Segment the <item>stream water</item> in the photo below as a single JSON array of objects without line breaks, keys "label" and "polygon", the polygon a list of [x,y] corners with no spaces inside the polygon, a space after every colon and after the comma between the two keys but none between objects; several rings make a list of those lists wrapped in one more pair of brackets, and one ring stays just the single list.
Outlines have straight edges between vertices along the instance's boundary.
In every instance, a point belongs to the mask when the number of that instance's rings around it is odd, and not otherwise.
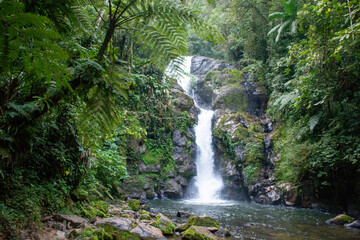
[{"label": "stream water", "polygon": [[255,239],[259,240],[264,239],[271,240],[275,239],[294,240],[306,239],[317,240],[354,239],[360,239],[360,231],[348,229],[342,226],[329,226],[325,224],[326,220],[335,216],[335,215],[314,210],[279,206],[263,205],[246,202],[235,202],[229,201],[216,204],[210,204],[192,203],[182,200],[175,201],[171,200],[153,200],[146,203],[155,211],[160,212],[174,220],[179,210],[193,213],[197,215],[208,215],[219,221],[223,227],[230,230],[232,234],[231,239]]},{"label": "stream water", "polygon": [[[195,100],[195,104],[199,111],[198,122],[194,129],[195,133],[197,148],[197,156],[196,160],[197,170],[197,175],[195,181],[195,186],[197,189],[197,194],[185,200],[152,200],[147,202],[154,211],[162,213],[172,218],[176,218],[177,211],[184,211],[193,213],[197,215],[207,215],[214,218],[220,222],[223,227],[229,229],[232,234],[231,239],[360,239],[360,231],[347,229],[342,226],[327,226],[324,221],[335,216],[334,215],[314,210],[279,206],[262,205],[248,202],[229,201],[220,199],[219,194],[223,186],[222,178],[214,172],[214,154],[212,146],[212,136],[211,125],[214,112],[212,110],[201,108]],[[187,74],[183,74],[178,80],[179,84],[190,97],[194,98],[191,89],[191,77]],[[191,61],[191,57],[185,57],[184,72],[190,73]]]}]

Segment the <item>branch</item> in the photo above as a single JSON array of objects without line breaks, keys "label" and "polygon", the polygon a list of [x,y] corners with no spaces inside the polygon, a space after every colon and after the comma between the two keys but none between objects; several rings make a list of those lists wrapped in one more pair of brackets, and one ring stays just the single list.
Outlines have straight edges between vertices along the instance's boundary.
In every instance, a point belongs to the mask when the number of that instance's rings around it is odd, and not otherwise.
[{"label": "branch", "polygon": [[122,16],[130,7],[131,6],[138,0],[132,0],[123,10],[116,19],[116,21],[119,21]]},{"label": "branch", "polygon": [[102,18],[103,13],[99,12],[97,8],[93,2],[93,0],[90,0],[92,5],[93,5],[93,6],[95,10],[98,14],[100,19],[105,23],[107,22]]}]

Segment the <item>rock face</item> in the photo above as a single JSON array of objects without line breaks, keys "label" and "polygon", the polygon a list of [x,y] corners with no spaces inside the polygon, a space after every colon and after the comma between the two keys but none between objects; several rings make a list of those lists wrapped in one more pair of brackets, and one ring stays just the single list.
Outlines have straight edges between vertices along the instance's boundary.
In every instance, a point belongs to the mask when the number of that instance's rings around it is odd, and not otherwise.
[{"label": "rock face", "polygon": [[[128,199],[149,199],[169,197],[170,198],[181,198],[185,196],[187,187],[190,179],[196,175],[196,166],[193,159],[196,153],[196,148],[195,139],[191,131],[187,128],[190,122],[196,122],[197,111],[193,101],[177,83],[173,83],[171,94],[173,101],[169,105],[180,119],[187,119],[180,127],[174,128],[172,135],[172,149],[173,159],[169,159],[168,155],[158,150],[147,149],[144,140],[130,139],[129,146],[137,160],[132,160],[135,164],[128,163],[135,170],[135,174],[124,180],[119,192],[123,194]],[[164,166],[164,162],[168,163],[171,162],[168,166]]]},{"label": "rock face", "polygon": [[297,190],[290,186],[277,186],[273,175],[277,156],[273,149],[272,137],[274,133],[271,121],[266,115],[267,99],[264,88],[248,80],[247,73],[238,69],[234,66],[220,61],[204,57],[193,57],[192,62],[191,73],[197,76],[198,80],[195,85],[195,96],[198,102],[205,107],[215,110],[215,117],[213,127],[213,133],[215,145],[215,161],[225,182],[225,187],[222,193],[223,197],[230,199],[243,200],[250,199],[259,203],[295,205],[297,197]]}]

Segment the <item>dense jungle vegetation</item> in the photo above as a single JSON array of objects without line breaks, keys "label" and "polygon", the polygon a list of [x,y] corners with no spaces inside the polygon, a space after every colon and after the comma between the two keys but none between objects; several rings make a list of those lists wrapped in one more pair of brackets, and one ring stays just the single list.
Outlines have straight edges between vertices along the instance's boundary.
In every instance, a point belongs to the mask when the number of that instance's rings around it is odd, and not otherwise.
[{"label": "dense jungle vegetation", "polygon": [[321,199],[341,205],[353,204],[350,199],[356,199],[358,206],[360,197],[359,173],[360,133],[359,109],[360,105],[360,42],[359,1],[318,0],[310,1],[293,0],[269,1],[229,1],[217,1],[211,6],[200,6],[204,11],[210,24],[217,27],[226,39],[225,44],[212,47],[194,35],[190,36],[189,47],[190,54],[205,55],[235,63],[249,73],[249,78],[265,89],[269,97],[268,113],[276,123],[278,128],[275,139],[275,146],[281,157],[275,166],[278,180],[298,184],[305,192],[310,185],[312,193]]},{"label": "dense jungle vegetation", "polygon": [[74,212],[81,215],[92,216],[77,197],[91,194],[100,196],[119,197],[118,186],[132,168],[132,159],[152,160],[142,156],[134,156],[128,144],[131,139],[141,139],[156,157],[160,156],[164,172],[172,167],[172,130],[177,129],[185,130],[194,123],[187,114],[176,112],[172,106],[174,100],[171,95],[171,79],[164,80],[163,72],[170,61],[185,55],[201,55],[220,59],[234,64],[248,72],[248,78],[262,87],[269,97],[268,112],[277,126],[275,145],[280,157],[277,164],[277,177],[279,181],[294,183],[304,189],[311,185],[321,199],[331,199],[346,206],[347,196],[360,196],[359,173],[360,145],[360,0],[215,0],[211,1],[191,0],[187,1],[155,0],[65,0],[61,1],[3,0],[0,4],[0,56],[0,231],[11,235],[15,229],[34,226],[45,215],[55,212]]}]

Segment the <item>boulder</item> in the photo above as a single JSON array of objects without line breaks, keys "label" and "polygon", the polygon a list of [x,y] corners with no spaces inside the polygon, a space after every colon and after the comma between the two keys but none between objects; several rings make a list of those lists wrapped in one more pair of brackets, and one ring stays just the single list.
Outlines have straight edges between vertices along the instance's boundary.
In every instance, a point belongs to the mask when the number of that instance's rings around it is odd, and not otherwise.
[{"label": "boulder", "polygon": [[112,218],[107,218],[101,219],[95,222],[95,226],[105,227],[107,226],[111,226],[115,228],[117,229],[115,230],[130,230],[131,228],[132,221],[130,219],[117,217],[110,217]]},{"label": "boulder", "polygon": [[183,190],[181,184],[180,184],[174,179],[170,179],[165,183],[164,192],[165,196],[172,198],[181,198],[183,195]]},{"label": "boulder", "polygon": [[188,219],[187,224],[193,226],[200,226],[210,228],[215,228],[219,229],[220,227],[220,223],[214,219],[208,216],[202,215],[204,216],[192,216]]},{"label": "boulder", "polygon": [[192,226],[184,232],[182,236],[182,239],[189,240],[214,240],[219,239],[205,227],[193,226]]},{"label": "boulder", "polygon": [[360,228],[360,220],[356,220],[351,223],[343,225],[347,228]]},{"label": "boulder", "polygon": [[194,102],[192,98],[187,95],[184,91],[179,90],[175,88],[173,88],[172,91],[172,96],[178,101],[174,101],[174,105],[175,107],[180,113],[184,111],[189,111],[190,109],[194,104]]},{"label": "boulder", "polygon": [[236,67],[235,66],[228,63],[223,62],[219,60],[216,60],[211,58],[199,56],[194,56],[191,61],[191,74],[198,75],[204,75],[210,71],[218,70],[222,70],[226,68],[230,68],[234,69]]},{"label": "boulder", "polygon": [[84,218],[80,217],[76,215],[61,214],[58,214],[54,215],[53,219],[58,222],[66,222],[66,227],[69,223],[71,227],[76,228],[82,223],[88,221]]},{"label": "boulder", "polygon": [[194,216],[194,214],[188,212],[182,211],[178,211],[177,213],[177,217],[184,218],[189,218],[190,216]]},{"label": "boulder", "polygon": [[172,235],[175,231],[176,227],[174,223],[168,218],[162,214],[160,213],[158,214],[157,214],[155,218],[156,218],[155,223],[154,221],[151,225],[160,229],[164,235]]},{"label": "boulder", "polygon": [[135,228],[130,231],[131,233],[139,235],[141,239],[147,240],[149,239],[153,240],[152,239],[166,240],[168,238],[165,238],[160,229],[156,228],[152,226],[147,225],[143,223],[139,223]]},{"label": "boulder", "polygon": [[344,214],[340,214],[333,218],[326,220],[326,222],[325,223],[329,225],[343,225],[348,223],[352,223],[355,219],[349,216]]}]

